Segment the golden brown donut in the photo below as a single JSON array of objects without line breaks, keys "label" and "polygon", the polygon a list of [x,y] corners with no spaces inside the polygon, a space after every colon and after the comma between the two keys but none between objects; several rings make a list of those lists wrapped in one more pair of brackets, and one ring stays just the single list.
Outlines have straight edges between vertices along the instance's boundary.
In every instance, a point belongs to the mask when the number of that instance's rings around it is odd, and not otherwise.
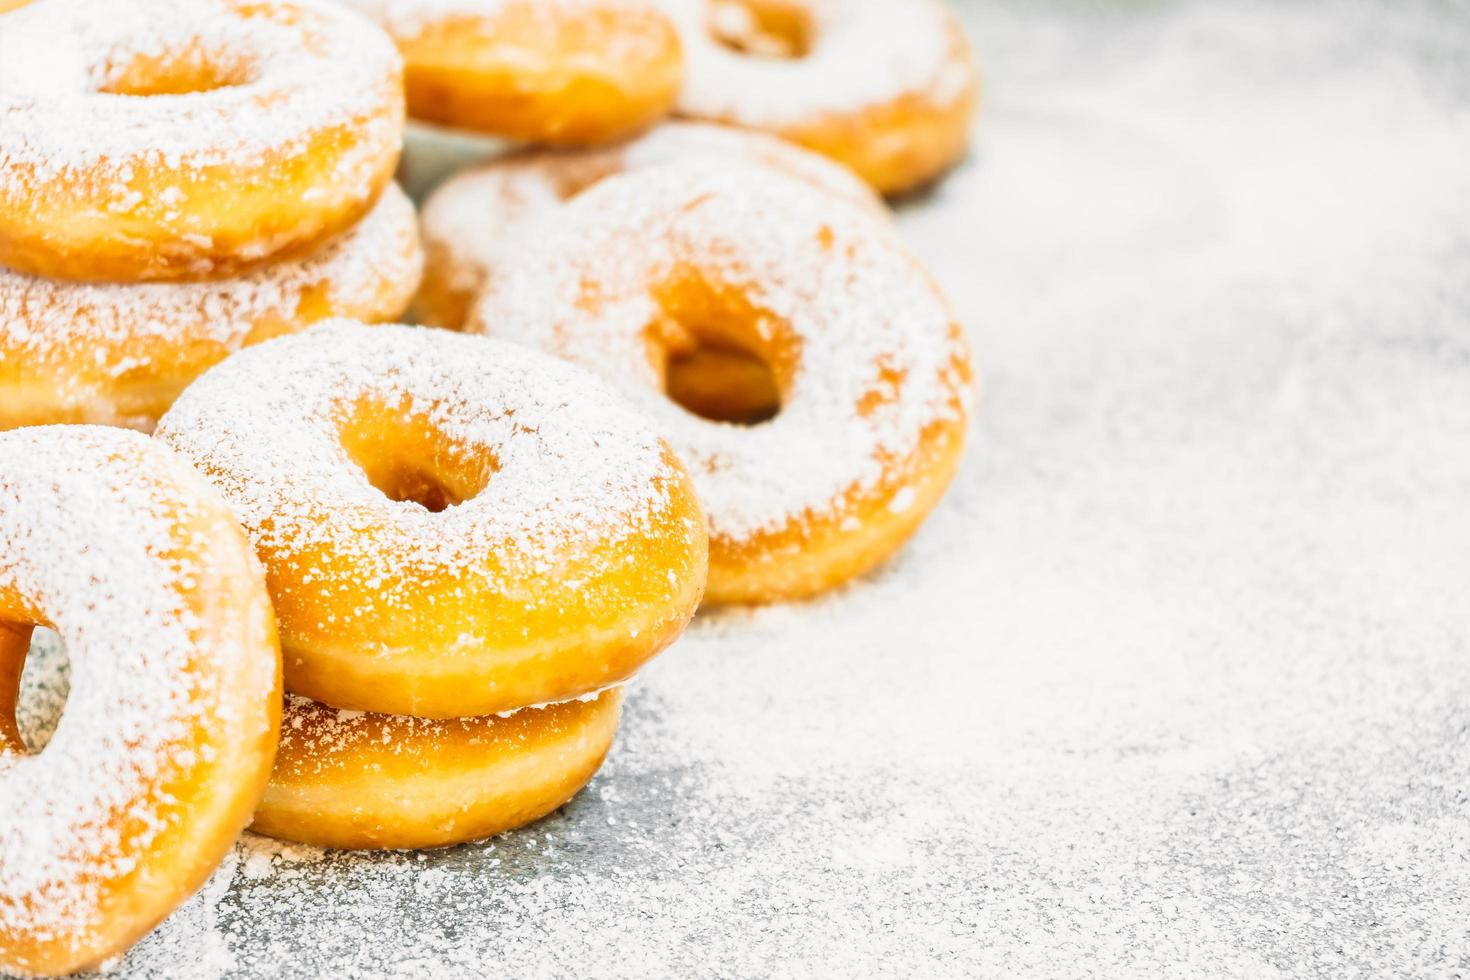
[{"label": "golden brown donut", "polygon": [[366,213],[391,178],[403,138],[401,61],[392,46],[366,19],[338,5],[287,0],[70,0],[26,6],[0,22],[0,265],[37,276],[90,281],[153,281],[233,275],[273,258],[304,252],[350,226]]},{"label": "golden brown donut", "polygon": [[609,750],[618,725],[621,693],[612,690],[595,697],[484,717],[437,720],[339,710],[293,695],[287,697],[276,767],[250,829],[269,836],[327,847],[366,849],[402,849],[436,847],[484,838],[534,821],[563,805],[594,775]]},{"label": "golden brown donut", "polygon": [[349,0],[380,22],[394,38],[404,55],[409,113],[418,120],[514,139],[568,145],[584,145],[616,141],[649,126],[671,111],[683,73],[679,39],[669,18],[647,0]]},{"label": "golden brown donut", "polygon": [[[245,826],[270,774],[280,724],[281,666],[275,628],[261,570],[223,499],[179,457],[154,440],[123,430],[64,425],[0,434],[0,961],[0,970],[55,976],[98,965],[141,938],[205,881]],[[43,752],[31,755],[15,727],[18,683],[34,626],[57,629],[71,659],[71,686],[64,713]]]},{"label": "golden brown donut", "polygon": [[961,159],[967,151],[971,121],[978,100],[979,79],[967,39],[955,15],[938,0],[668,0],[676,10],[686,51],[687,79],[677,107],[682,115],[771,132],[845,163],[884,194],[898,194],[927,183]]},{"label": "golden brown donut", "polygon": [[235,279],[192,283],[86,283],[43,279],[0,268],[0,429],[51,423],[94,423],[150,430],[182,390],[202,372],[238,349],[339,315],[377,323],[397,319],[410,302],[423,264],[413,206],[396,187],[390,187],[363,221],[313,255],[272,264]]},{"label": "golden brown donut", "polygon": [[266,568],[280,624],[288,689],[336,707],[423,717],[468,717],[572,698],[621,682],[682,632],[702,596],[708,555],[703,518],[685,467],[637,415],[591,374],[522,347],[438,330],[332,322],[245,350],[208,372],[184,393],[160,423],[157,435],[191,459],[231,499]]},{"label": "golden brown donut", "polygon": [[839,197],[876,214],[887,214],[886,205],[854,173],[826,158],[768,135],[701,123],[679,122],[665,124],[634,140],[612,147],[579,151],[535,150],[512,154],[458,174],[436,190],[424,204],[422,221],[428,264],[415,309],[423,323],[460,330],[472,304],[498,265],[517,252],[519,236],[580,192],[613,174],[681,161],[696,160],[770,167],[808,184],[816,191]]},{"label": "golden brown donut", "polygon": [[[911,535],[947,489],[962,455],[972,391],[971,367],[962,329],[932,279],[887,224],[768,170],[720,169],[702,163],[652,168],[606,179],[567,204],[496,276],[476,308],[470,329],[535,347],[600,372],[641,408],[689,465],[711,526],[709,603],[755,603],[813,595],[858,575],[886,559]],[[763,362],[780,395],[780,412],[758,425],[740,425],[702,417],[668,397],[667,363],[706,348],[741,350]]]}]

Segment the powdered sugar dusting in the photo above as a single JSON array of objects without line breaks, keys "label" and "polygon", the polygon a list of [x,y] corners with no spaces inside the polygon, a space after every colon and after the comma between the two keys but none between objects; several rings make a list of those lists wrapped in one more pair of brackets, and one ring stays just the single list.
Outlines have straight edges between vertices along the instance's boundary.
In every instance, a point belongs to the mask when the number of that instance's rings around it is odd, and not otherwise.
[{"label": "powdered sugar dusting", "polygon": [[[207,167],[251,165],[305,145],[322,128],[353,125],[361,151],[344,159],[337,178],[344,187],[362,186],[365,197],[382,147],[402,140],[381,108],[393,102],[401,64],[389,40],[366,19],[327,0],[292,0],[268,4],[229,0],[50,0],[25,7],[0,19],[0,181],[26,180],[37,186],[56,180],[85,180],[99,190],[116,184],[118,208],[128,210],[127,183],[135,166],[145,162],[176,173],[182,179]],[[161,58],[168,55],[237,66],[244,82],[211,91],[143,98],[102,92],[136,57]]]},{"label": "powdered sugar dusting", "polygon": [[239,348],[253,331],[301,322],[308,299],[312,308],[391,318],[402,312],[418,283],[422,264],[414,207],[396,187],[390,187],[360,223],[313,255],[266,266],[234,279],[186,283],[106,284],[48,280],[0,268],[0,369],[23,364],[28,375],[47,374],[58,397],[84,399],[93,387],[145,367],[151,345],[160,344],[169,349],[208,345],[220,348],[220,356]]},{"label": "powdered sugar dusting", "polygon": [[[760,531],[779,531],[803,516],[833,517],[850,487],[874,488],[885,475],[887,462],[911,456],[926,425],[962,416],[970,392],[959,368],[966,355],[951,312],[929,278],[887,227],[865,212],[813,193],[803,184],[761,171],[687,163],[612,177],[570,202],[493,282],[476,310],[472,328],[549,351],[601,372],[645,410],[690,466],[713,533],[739,542]],[[767,336],[789,331],[799,345],[797,363],[779,416],[755,427],[720,424],[694,416],[667,398],[648,350],[647,330],[664,316],[653,293],[657,285],[691,269],[749,297]]]},{"label": "powdered sugar dusting", "polygon": [[519,729],[496,725],[498,720],[509,719],[527,712],[543,712],[560,704],[589,703],[599,699],[617,687],[590,692],[568,700],[531,705],[487,716],[465,718],[427,719],[401,715],[372,714],[361,711],[334,708],[298,695],[287,694],[281,734],[281,759],[288,760],[290,777],[299,778],[341,766],[340,755],[366,746],[378,753],[415,756],[457,736],[474,736],[475,744],[521,738]]},{"label": "powdered sugar dusting", "polygon": [[816,32],[811,50],[801,58],[775,58],[746,55],[726,47],[712,36],[710,14],[723,8],[710,0],[662,0],[676,18],[686,53],[687,76],[678,109],[686,115],[760,127],[780,128],[815,122],[829,114],[848,114],[891,103],[907,93],[920,94],[943,106],[963,97],[971,82],[971,66],[953,57],[953,17],[938,0],[827,0],[797,4],[809,8]]},{"label": "powdered sugar dusting", "polygon": [[727,165],[743,161],[772,168],[824,192],[883,214],[883,202],[852,172],[834,161],[764,134],[693,122],[675,122],[660,126],[645,135],[615,148],[574,151],[540,151],[512,155],[460,174],[441,186],[425,203],[422,220],[425,239],[439,265],[435,270],[452,288],[466,292],[479,291],[495,268],[520,249],[519,237],[535,220],[545,217],[572,196],[615,173],[685,160],[712,160]]},{"label": "powdered sugar dusting", "polygon": [[0,922],[0,931],[41,938],[85,929],[96,921],[98,887],[133,870],[132,852],[146,846],[176,818],[147,805],[162,783],[190,765],[193,728],[203,715],[219,710],[216,673],[190,667],[200,657],[227,664],[245,656],[242,646],[222,641],[202,651],[197,640],[203,623],[181,607],[179,593],[200,570],[192,559],[177,558],[176,521],[196,519],[197,505],[176,489],[182,484],[209,500],[213,493],[185,465],[142,436],[119,430],[56,426],[0,434],[0,588],[14,593],[38,615],[53,620],[73,664],[66,711],[39,755],[0,751]]},{"label": "powdered sugar dusting", "polygon": [[[412,594],[414,569],[481,570],[486,554],[495,554],[511,575],[545,574],[568,561],[611,562],[614,549],[588,554],[591,540],[607,545],[645,528],[671,504],[665,487],[676,475],[657,436],[602,383],[575,368],[517,346],[429,329],[395,326],[375,327],[335,321],[243,351],[211,371],[185,393],[160,424],[158,435],[197,462],[225,492],[259,548],[303,556],[320,547],[351,561],[357,582],[381,584],[378,602],[388,608]],[[422,415],[466,453],[494,459],[495,471],[482,492],[440,514],[388,500],[349,457],[340,435],[365,398],[406,416]],[[355,527],[386,520],[395,545],[385,549],[378,538],[360,539]]]}]

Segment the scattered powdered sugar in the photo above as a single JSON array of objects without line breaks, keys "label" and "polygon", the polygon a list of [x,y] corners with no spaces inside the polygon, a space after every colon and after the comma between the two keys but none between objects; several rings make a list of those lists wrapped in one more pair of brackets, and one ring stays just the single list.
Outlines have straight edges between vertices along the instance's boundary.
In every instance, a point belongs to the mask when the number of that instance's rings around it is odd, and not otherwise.
[{"label": "scattered powdered sugar", "polygon": [[[228,853],[219,867],[194,896],[180,906],[145,940],[102,969],[103,974],[115,973],[135,980],[177,980],[186,974],[189,980],[218,980],[249,959],[231,949],[228,939],[217,927],[221,906],[240,871],[241,857],[238,849]],[[181,956],[187,956],[187,967],[180,963]]]},{"label": "scattered powdered sugar", "polygon": [[275,263],[233,279],[175,283],[91,283],[43,279],[0,268],[0,370],[8,362],[51,375],[57,392],[86,392],[97,378],[117,378],[144,367],[150,347],[187,348],[208,343],[228,351],[238,349],[253,332],[267,326],[276,330],[299,319],[308,300],[313,308],[368,318],[396,317],[412,297],[423,267],[414,207],[398,188],[390,186],[367,216],[350,230],[309,257]]},{"label": "scattered powdered sugar", "polygon": [[[305,556],[322,547],[338,558],[349,556],[358,583],[381,583],[381,604],[399,602],[398,589],[413,590],[413,569],[479,569],[486,554],[495,554],[509,575],[543,574],[567,561],[611,562],[615,544],[647,526],[671,504],[666,484],[676,477],[659,440],[642,419],[597,379],[563,362],[510,344],[423,328],[331,322],[250,348],[208,372],[185,393],[160,423],[158,436],[185,453],[222,489],[260,549]],[[403,418],[423,416],[470,460],[486,461],[491,473],[482,491],[441,513],[391,500],[376,488],[344,448],[342,433],[365,401],[388,407]],[[365,527],[384,528],[392,548],[376,533],[363,537]]]},{"label": "scattered powdered sugar", "polygon": [[197,637],[204,624],[181,606],[179,594],[200,571],[196,558],[180,557],[177,522],[197,519],[196,505],[180,486],[195,488],[206,500],[212,492],[185,465],[142,436],[120,430],[54,426],[0,434],[0,587],[55,624],[71,660],[67,709],[38,754],[0,752],[0,932],[40,938],[84,932],[97,920],[99,888],[133,870],[139,852],[176,818],[150,804],[164,783],[189,766],[193,730],[203,714],[220,710],[217,674],[198,663],[233,663],[246,654],[240,645],[221,641],[201,650]]},{"label": "scattered powdered sugar", "polygon": [[[470,328],[549,351],[600,372],[641,406],[690,467],[713,534],[738,542],[762,531],[781,531],[800,518],[834,516],[849,489],[877,487],[894,461],[911,457],[926,426],[962,413],[970,393],[961,369],[965,355],[952,312],[926,273],[887,226],[866,213],[772,172],[697,162],[651,168],[608,179],[579,196],[537,228],[514,261],[503,267],[475,309]],[[767,339],[788,340],[798,351],[779,416],[755,427],[702,420],[667,398],[648,348],[648,330],[665,317],[655,293],[662,283],[692,271],[723,289],[741,292],[762,317],[757,327]]]},{"label": "scattered powdered sugar", "polygon": [[434,272],[456,290],[471,293],[483,287],[492,270],[517,253],[524,230],[559,207],[563,202],[612,174],[681,161],[711,160],[726,165],[742,162],[769,167],[820,190],[877,213],[886,213],[885,205],[864,182],[844,166],[815,153],[762,133],[694,122],[670,122],[617,147],[586,150],[545,150],[514,154],[457,175],[435,191],[424,204],[422,219],[425,242],[438,264]]},{"label": "scattered powdered sugar", "polygon": [[972,81],[971,66],[953,55],[955,25],[948,9],[939,0],[811,0],[791,5],[809,8],[814,27],[812,49],[801,57],[787,58],[748,55],[727,47],[712,35],[711,12],[741,10],[740,3],[720,4],[705,0],[661,0],[677,21],[684,46],[687,76],[678,109],[688,116],[721,120],[759,128],[782,128],[815,122],[827,115],[854,113],[891,103],[912,92],[945,106],[964,96]]},{"label": "scattered powdered sugar", "polygon": [[[396,124],[382,111],[398,99],[399,58],[388,39],[365,18],[328,0],[282,0],[266,4],[236,0],[44,0],[0,18],[0,182],[20,180],[27,186],[82,178],[99,191],[113,183],[124,197],[133,168],[145,163],[185,175],[213,166],[248,166],[304,145],[324,127],[353,125],[363,152],[345,158],[338,177],[343,185],[368,184],[367,173],[378,165],[381,145],[396,145],[402,135],[382,128]],[[168,58],[232,67],[244,80],[215,90],[160,97],[133,97],[104,91],[138,58]]]}]

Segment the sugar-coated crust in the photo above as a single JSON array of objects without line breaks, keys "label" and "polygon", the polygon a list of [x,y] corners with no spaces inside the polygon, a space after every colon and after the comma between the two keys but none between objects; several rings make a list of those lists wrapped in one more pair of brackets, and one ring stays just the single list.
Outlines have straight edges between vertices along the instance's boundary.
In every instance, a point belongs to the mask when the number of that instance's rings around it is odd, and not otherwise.
[{"label": "sugar-coated crust", "polygon": [[250,829],[270,836],[333,848],[390,849],[438,847],[487,837],[535,821],[565,803],[591,778],[610,749],[618,724],[622,694],[611,691],[586,699],[524,709],[509,715],[437,720],[337,710],[296,696],[287,696],[280,747],[272,777]]},{"label": "sugar-coated crust", "polygon": [[877,214],[886,214],[886,206],[863,181],[839,163],[766,134],[695,122],[671,122],[635,139],[615,146],[586,150],[531,150],[506,156],[453,177],[433,193],[424,205],[422,220],[426,253],[431,257],[415,308],[421,321],[451,329],[463,327],[471,305],[499,263],[514,254],[520,234],[580,192],[613,174],[680,161],[709,160],[725,165],[741,163],[772,168],[810,185],[815,190],[838,197]]},{"label": "sugar-coated crust", "polygon": [[336,707],[440,719],[479,715],[575,697],[620,682],[682,633],[702,595],[708,558],[704,522],[689,476],[674,454],[618,396],[587,372],[522,347],[438,330],[332,322],[245,350],[208,372],[183,395],[160,423],[158,437],[184,452],[232,503],[264,564],[280,621],[288,689]]},{"label": "sugar-coated crust", "polygon": [[51,423],[94,423],[150,430],[177,396],[192,380],[236,350],[276,336],[296,332],[323,319],[343,316],[374,323],[396,320],[411,302],[423,265],[413,205],[392,185],[360,223],[310,256],[275,263],[231,280],[190,283],[84,283],[39,278],[0,268],[0,429]]},{"label": "sugar-coated crust", "polygon": [[679,39],[670,19],[648,0],[350,0],[375,18],[392,34],[405,58],[409,113],[418,120],[515,139],[566,145],[590,145],[621,139],[652,124],[672,109],[684,73]]},{"label": "sugar-coated crust", "polygon": [[[0,971],[57,976],[97,965],[127,949],[201,885],[242,831],[266,784],[278,738],[281,697],[280,652],[262,572],[223,499],[181,459],[156,441],[122,430],[65,425],[0,434],[0,801]],[[71,688],[64,713],[43,754],[28,754],[14,726],[19,671],[35,624],[51,625],[62,635],[71,663]]]},{"label": "sugar-coated crust", "polygon": [[87,281],[160,281],[233,275],[266,261],[307,251],[359,220],[391,179],[403,136],[402,62],[389,41],[366,18],[327,0],[69,0],[30,5],[0,19],[0,266],[35,275]]},{"label": "sugar-coated crust", "polygon": [[[878,564],[904,542],[943,494],[962,457],[973,380],[964,334],[935,283],[886,223],[769,170],[715,167],[703,162],[653,168],[608,178],[563,206],[495,277],[477,305],[469,329],[546,350],[601,373],[637,404],[688,463],[711,527],[710,603],[752,603],[807,596],[832,587]],[[696,416],[666,397],[668,361],[702,344],[754,353],[767,365],[782,395],[779,415],[756,426],[731,425]]]},{"label": "sugar-coated crust", "polygon": [[[845,163],[884,195],[900,194],[929,182],[959,161],[967,151],[972,118],[979,100],[980,82],[971,49],[959,20],[940,0],[679,0],[667,0],[676,13],[686,52],[688,78],[677,111],[686,116],[771,132]],[[751,11],[751,24],[770,16],[803,20],[811,48],[795,57],[752,56],[732,50],[713,35],[712,19],[718,12]]]}]

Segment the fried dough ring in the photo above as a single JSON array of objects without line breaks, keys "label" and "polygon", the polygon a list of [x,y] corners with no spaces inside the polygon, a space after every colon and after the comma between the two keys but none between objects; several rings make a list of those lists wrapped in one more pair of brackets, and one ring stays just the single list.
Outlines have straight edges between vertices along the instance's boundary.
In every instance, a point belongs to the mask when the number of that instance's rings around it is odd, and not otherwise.
[{"label": "fried dough ring", "polygon": [[885,195],[904,193],[932,180],[964,157],[979,92],[979,78],[967,39],[954,13],[937,0],[673,0],[677,8],[688,68],[678,110],[681,115],[770,132],[843,162]]},{"label": "fried dough ring", "polygon": [[444,846],[488,837],[537,820],[564,804],[592,778],[609,750],[618,725],[621,693],[612,690],[594,698],[525,709],[503,716],[437,720],[337,710],[294,695],[287,697],[280,748],[272,776],[250,829],[269,836],[327,847],[361,849],[411,849]]},{"label": "fried dough ring", "polygon": [[182,396],[160,423],[158,436],[185,453],[231,499],[264,564],[281,626],[288,689],[337,707],[422,717],[469,717],[573,698],[623,681],[682,632],[702,595],[708,550],[702,515],[685,468],[639,417],[591,375],[525,348],[426,328],[372,327],[336,321],[243,351],[207,373]]},{"label": "fried dough ring", "polygon": [[450,329],[462,329],[471,306],[497,267],[515,253],[521,233],[581,192],[614,174],[682,161],[699,160],[769,167],[810,185],[814,190],[839,197],[876,214],[887,214],[886,206],[862,181],[840,164],[765,134],[700,123],[679,122],[662,125],[645,135],[615,147],[576,151],[534,150],[509,155],[460,173],[438,188],[424,203],[422,218],[425,249],[429,259],[415,309],[421,321]]},{"label": "fried dough ring", "polygon": [[398,319],[412,298],[423,266],[414,207],[396,187],[390,187],[363,221],[313,255],[273,264],[232,280],[185,283],[94,284],[42,279],[0,268],[0,429],[51,423],[94,423],[150,430],[182,390],[207,369],[239,349],[335,316],[379,323]]},{"label": "fried dough ring", "polygon": [[[944,493],[962,457],[973,380],[963,332],[933,280],[887,225],[779,175],[750,168],[719,170],[702,164],[654,168],[607,179],[573,200],[497,275],[476,307],[470,329],[536,347],[600,372],[637,403],[689,464],[711,526],[709,603],[756,603],[815,595],[875,566],[905,542]],[[764,361],[782,396],[780,414],[756,426],[738,426],[699,417],[666,397],[668,360],[705,347],[742,350]]]},{"label": "fried dough ring", "polygon": [[[56,976],[96,965],[130,947],[200,886],[232,845],[260,798],[272,765],[280,723],[281,667],[275,627],[261,569],[223,499],[181,459],[159,443],[123,430],[65,426],[0,433],[0,870],[0,970]],[[71,690],[61,719],[44,751],[30,755],[15,726],[18,683],[34,625],[53,626],[65,642],[71,664]]]},{"label": "fried dough ring", "polygon": [[389,42],[366,20],[341,6],[297,0],[70,0],[29,5],[0,21],[0,265],[37,276],[88,281],[160,281],[234,275],[265,261],[307,251],[358,221],[391,179],[403,138],[401,61]]},{"label": "fried dough ring", "polygon": [[405,57],[409,114],[419,120],[506,138],[564,145],[589,145],[622,139],[653,124],[672,109],[682,77],[683,64],[678,36],[671,22],[654,4],[637,0],[413,0],[351,0],[390,31]]}]

